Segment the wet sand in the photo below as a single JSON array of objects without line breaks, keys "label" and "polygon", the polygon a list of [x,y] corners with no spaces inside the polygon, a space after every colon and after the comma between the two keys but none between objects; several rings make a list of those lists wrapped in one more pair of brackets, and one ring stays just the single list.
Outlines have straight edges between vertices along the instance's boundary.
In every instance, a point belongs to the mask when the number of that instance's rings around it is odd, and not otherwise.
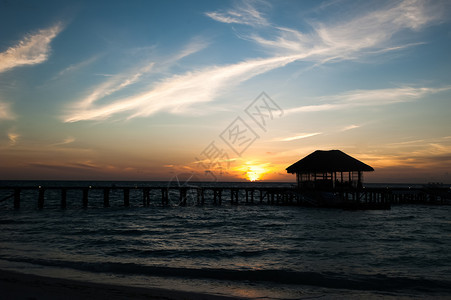
[{"label": "wet sand", "polygon": [[190,299],[211,300],[242,299],[244,298],[231,297],[212,295],[190,292],[176,291],[154,288],[145,288],[93,283],[32,275],[0,270],[0,298],[12,300],[39,300],[43,299],[50,300],[63,299],[67,300],[78,299],[103,299],[107,300],[124,299],[162,299],[169,300]]}]

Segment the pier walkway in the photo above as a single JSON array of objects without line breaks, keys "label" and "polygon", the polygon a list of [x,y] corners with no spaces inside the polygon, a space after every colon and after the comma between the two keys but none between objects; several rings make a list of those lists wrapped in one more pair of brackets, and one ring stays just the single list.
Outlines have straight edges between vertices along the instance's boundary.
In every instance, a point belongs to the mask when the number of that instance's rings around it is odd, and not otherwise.
[{"label": "pier walkway", "polygon": [[[69,186],[65,187],[57,186],[6,186],[0,187],[1,196],[0,203],[12,200],[14,209],[20,209],[23,195],[27,194],[27,199],[36,197],[37,209],[43,209],[48,198],[46,194],[50,192],[59,194],[60,207],[64,209],[68,206],[68,201],[79,201],[72,196],[68,197],[68,191],[77,191],[77,195],[81,196],[81,207],[87,208],[90,201],[90,195],[95,194],[94,201],[99,201],[99,196],[103,201],[103,207],[110,207],[110,196],[113,190],[117,198],[117,193],[121,194],[123,206],[128,207],[132,205],[145,207],[159,205],[164,206],[175,205],[179,206],[212,204],[217,205],[228,203],[232,205],[247,204],[290,205],[343,208],[348,209],[389,209],[391,204],[428,204],[447,205],[451,204],[451,188],[437,187],[409,188],[373,188],[351,189],[338,189],[326,191],[308,190],[300,190],[296,188],[280,187],[231,187],[169,186],[150,186],[138,187],[116,186]],[[134,197],[130,196],[132,191]]]}]

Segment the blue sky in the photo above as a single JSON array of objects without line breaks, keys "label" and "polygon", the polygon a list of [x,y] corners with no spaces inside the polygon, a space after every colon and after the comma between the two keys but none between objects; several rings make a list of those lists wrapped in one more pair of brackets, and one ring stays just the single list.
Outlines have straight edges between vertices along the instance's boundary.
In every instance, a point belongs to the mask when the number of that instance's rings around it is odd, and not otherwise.
[{"label": "blue sky", "polygon": [[[248,178],[267,180],[295,180],[283,170],[292,163],[315,150],[340,149],[373,166],[377,171],[367,176],[368,181],[413,182],[450,181],[451,154],[450,111],[451,30],[450,21],[451,4],[445,1],[78,1],[1,1],[0,9],[0,179],[99,179],[164,180],[181,173],[193,174],[200,179],[239,180]],[[237,151],[220,136],[238,116],[254,131],[256,138],[244,151]],[[246,109],[263,91],[279,109],[261,128],[247,113]],[[222,155],[211,158],[212,143]]]}]

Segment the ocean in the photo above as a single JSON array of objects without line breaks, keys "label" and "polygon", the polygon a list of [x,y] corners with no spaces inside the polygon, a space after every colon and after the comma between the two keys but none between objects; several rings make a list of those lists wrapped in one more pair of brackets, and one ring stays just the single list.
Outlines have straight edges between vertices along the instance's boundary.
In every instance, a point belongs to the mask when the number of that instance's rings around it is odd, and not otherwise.
[{"label": "ocean", "polygon": [[[23,192],[21,209],[13,210],[12,198],[0,203],[0,269],[47,276],[130,286],[155,287],[261,299],[356,298],[451,298],[451,206],[393,205],[391,210],[351,211],[332,209],[252,204],[230,205],[226,198],[221,205],[215,205],[208,194],[205,206],[195,206],[194,201],[183,207],[178,205],[177,195],[170,194],[170,206],[162,207],[160,201],[153,199],[149,207],[142,207],[141,194],[130,192],[130,207],[123,207],[122,192],[113,190],[110,197],[111,207],[103,208],[102,193],[93,191],[89,194],[89,207],[83,210],[81,203],[81,192],[68,190],[66,210],[59,207],[59,191],[48,190],[43,210],[37,210],[37,192]],[[0,185],[51,185],[94,186],[98,185],[119,186],[160,186],[168,183],[156,182],[42,182],[0,182]],[[290,183],[223,183],[228,186],[290,186]],[[0,200],[11,192],[0,191]],[[222,184],[218,183],[189,183],[193,185]]]}]

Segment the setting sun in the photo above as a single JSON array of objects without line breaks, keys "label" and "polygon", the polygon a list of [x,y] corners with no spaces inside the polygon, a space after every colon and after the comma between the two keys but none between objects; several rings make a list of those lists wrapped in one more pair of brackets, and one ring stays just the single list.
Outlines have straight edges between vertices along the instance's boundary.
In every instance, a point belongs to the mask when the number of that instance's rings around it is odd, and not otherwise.
[{"label": "setting sun", "polygon": [[250,165],[251,162],[248,162],[248,163],[240,168],[240,169],[247,180],[252,181],[257,181],[262,179],[263,175],[269,171],[266,167],[266,165],[265,164],[257,165]]},{"label": "setting sun", "polygon": [[259,180],[262,174],[262,173],[249,170],[246,175],[247,175],[247,179],[250,181],[255,181]]}]

